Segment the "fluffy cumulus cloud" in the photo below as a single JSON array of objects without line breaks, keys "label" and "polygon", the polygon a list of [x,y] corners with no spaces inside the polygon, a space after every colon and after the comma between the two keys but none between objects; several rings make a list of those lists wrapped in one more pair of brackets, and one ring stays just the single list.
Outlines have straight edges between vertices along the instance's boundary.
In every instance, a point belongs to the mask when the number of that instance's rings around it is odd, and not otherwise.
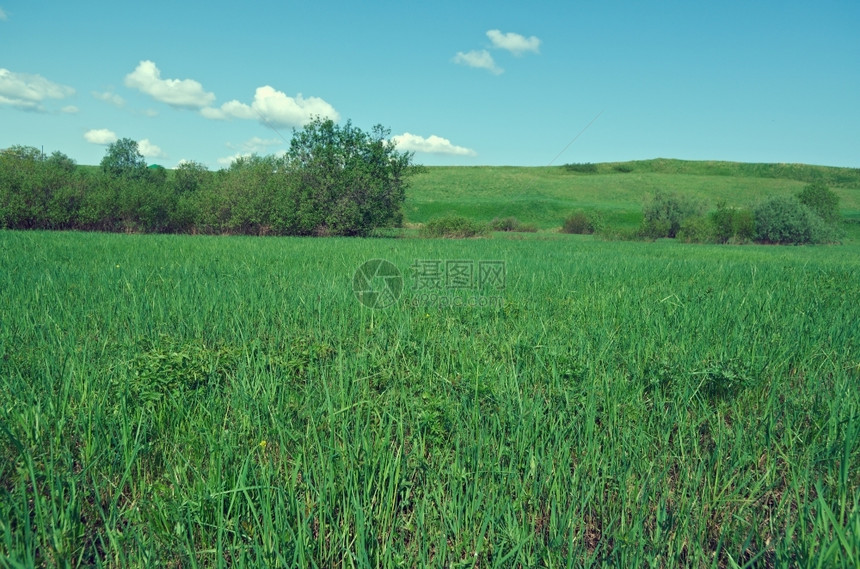
[{"label": "fluffy cumulus cloud", "polygon": [[490,30],[485,33],[492,43],[493,47],[506,50],[516,55],[521,55],[526,52],[539,53],[540,39],[534,36],[527,38],[522,35],[513,32],[503,33],[499,30]]},{"label": "fluffy cumulus cloud", "polygon": [[477,153],[471,149],[454,145],[448,139],[433,135],[426,138],[406,132],[400,135],[396,135],[391,137],[399,150],[435,154],[466,156],[476,156]]},{"label": "fluffy cumulus cloud", "polygon": [[65,114],[76,114],[79,112],[79,108],[73,105],[69,105],[62,108],[61,112]]},{"label": "fluffy cumulus cloud", "polygon": [[338,121],[340,117],[331,104],[318,97],[303,97],[300,93],[295,97],[288,96],[284,93],[266,85],[256,89],[253,102],[249,105],[236,100],[229,101],[218,108],[201,108],[201,113],[205,118],[216,119],[238,118],[243,119],[257,119],[264,124],[275,127],[301,127],[317,116]]},{"label": "fluffy cumulus cloud", "polygon": [[453,59],[454,63],[476,68],[486,69],[496,75],[501,74],[504,70],[496,64],[491,54],[486,50],[475,50],[467,52],[458,52]]},{"label": "fluffy cumulus cloud", "polygon": [[118,139],[117,135],[112,131],[108,129],[92,129],[83,134],[86,141],[94,144],[107,145],[117,141]]},{"label": "fluffy cumulus cloud", "polygon": [[42,102],[47,99],[62,99],[72,96],[76,92],[73,88],[55,83],[39,75],[13,72],[4,68],[0,68],[0,104],[12,106],[24,110],[46,112]]},{"label": "fluffy cumulus cloud", "polygon": [[125,77],[124,83],[127,87],[136,89],[160,101],[176,108],[199,109],[210,106],[215,101],[215,95],[210,92],[206,92],[200,83],[191,79],[162,79],[160,71],[154,62],[147,60],[140,62],[136,69]]},{"label": "fluffy cumulus cloud", "polygon": [[138,150],[143,157],[150,158],[165,158],[167,155],[160,147],[154,144],[148,139],[143,139],[138,142]]},{"label": "fluffy cumulus cloud", "polygon": [[249,119],[260,118],[248,104],[242,103],[237,100],[233,100],[226,103],[222,104],[220,108],[209,107],[201,109],[201,114],[205,117],[211,119],[222,120],[230,118],[234,118]]}]

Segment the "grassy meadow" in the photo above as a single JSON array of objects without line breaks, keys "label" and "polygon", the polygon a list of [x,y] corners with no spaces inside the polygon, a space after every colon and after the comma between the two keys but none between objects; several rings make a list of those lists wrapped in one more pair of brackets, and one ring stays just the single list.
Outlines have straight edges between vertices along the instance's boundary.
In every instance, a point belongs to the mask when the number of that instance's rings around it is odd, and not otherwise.
[{"label": "grassy meadow", "polygon": [[659,190],[671,191],[700,198],[713,209],[721,199],[736,207],[753,207],[766,196],[797,194],[808,182],[821,181],[839,195],[843,215],[850,223],[846,229],[856,238],[860,238],[860,170],[855,169],[787,164],[754,164],[657,159],[651,160],[592,165],[596,171],[585,173],[563,167],[430,167],[427,172],[414,178],[405,206],[406,221],[420,223],[452,212],[483,221],[511,216],[548,230],[557,229],[572,210],[598,211],[604,215],[607,225],[615,228],[634,229],[641,223],[643,198]]},{"label": "grassy meadow", "polygon": [[[417,178],[407,201],[407,220],[415,224],[452,210],[479,219],[513,215],[544,228],[537,234],[463,240],[402,238],[281,238],[0,231],[0,567],[766,567],[858,567],[860,554],[860,244],[852,232],[860,215],[860,186],[845,169],[733,165],[656,162],[626,173],[604,164],[593,175],[555,169],[435,168]],[[571,208],[614,210],[615,220],[637,226],[643,194],[657,187],[751,203],[768,192],[796,192],[810,175],[827,175],[841,198],[848,236],[842,245],[811,247],[687,245],[668,240],[628,242],[551,233]],[[403,278],[374,283],[400,293],[396,304],[368,309],[354,295],[356,269],[370,259],[387,259]],[[459,289],[456,267],[478,269],[488,260],[504,267],[504,279]],[[428,266],[444,268],[440,282]]]}]

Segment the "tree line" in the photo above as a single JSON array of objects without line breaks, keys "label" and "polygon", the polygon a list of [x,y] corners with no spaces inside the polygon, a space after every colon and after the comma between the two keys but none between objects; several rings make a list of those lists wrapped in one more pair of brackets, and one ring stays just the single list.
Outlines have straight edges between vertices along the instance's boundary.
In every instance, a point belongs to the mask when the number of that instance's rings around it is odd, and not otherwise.
[{"label": "tree line", "polygon": [[369,133],[350,124],[339,125],[328,119],[316,119],[294,134],[288,151],[282,156],[253,156],[238,158],[227,168],[212,172],[200,162],[183,162],[172,171],[146,163],[135,141],[125,138],[110,144],[98,168],[82,168],[60,151],[47,156],[36,148],[17,145],[0,151],[0,228],[23,229],[90,230],[116,232],[281,235],[332,235],[363,236],[380,227],[401,225],[403,217],[402,208],[410,176],[422,170],[413,161],[414,153],[397,151],[388,130],[377,124]]}]

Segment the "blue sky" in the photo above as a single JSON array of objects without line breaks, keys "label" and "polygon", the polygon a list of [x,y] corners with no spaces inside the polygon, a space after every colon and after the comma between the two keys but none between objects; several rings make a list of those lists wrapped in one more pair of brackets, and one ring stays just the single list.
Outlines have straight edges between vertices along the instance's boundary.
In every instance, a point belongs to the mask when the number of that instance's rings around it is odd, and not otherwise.
[{"label": "blue sky", "polygon": [[[270,154],[285,151],[291,132],[316,114],[351,122],[366,131],[376,124],[387,126],[403,150],[415,150],[417,162],[429,165],[537,165],[667,158],[756,162],[791,162],[860,167],[860,4],[857,0],[708,2],[483,2],[408,2],[265,1],[261,2],[82,2],[0,0],[0,148],[20,144],[62,151],[82,164],[98,164],[111,140],[127,137],[137,140],[148,162],[173,167],[182,160],[196,160],[214,169],[228,165],[232,157],[249,153]],[[561,151],[596,117],[593,123],[559,156]]]}]

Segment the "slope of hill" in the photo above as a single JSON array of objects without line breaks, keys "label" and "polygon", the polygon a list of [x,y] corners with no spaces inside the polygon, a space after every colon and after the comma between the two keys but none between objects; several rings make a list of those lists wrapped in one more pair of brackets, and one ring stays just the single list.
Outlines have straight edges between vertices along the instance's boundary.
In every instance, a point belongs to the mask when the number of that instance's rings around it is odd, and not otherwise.
[{"label": "slope of hill", "polygon": [[557,227],[572,209],[601,210],[610,225],[622,227],[634,227],[640,222],[643,199],[658,190],[691,194],[703,199],[713,208],[720,199],[737,206],[752,206],[768,195],[795,194],[811,181],[823,181],[841,197],[841,208],[846,219],[860,224],[860,169],[792,164],[764,164],[656,159],[643,161],[545,167],[429,167],[426,173],[415,177],[407,196],[405,210],[407,222],[422,223],[434,217],[453,212],[480,220],[489,220],[495,217],[513,216],[544,228]]}]

